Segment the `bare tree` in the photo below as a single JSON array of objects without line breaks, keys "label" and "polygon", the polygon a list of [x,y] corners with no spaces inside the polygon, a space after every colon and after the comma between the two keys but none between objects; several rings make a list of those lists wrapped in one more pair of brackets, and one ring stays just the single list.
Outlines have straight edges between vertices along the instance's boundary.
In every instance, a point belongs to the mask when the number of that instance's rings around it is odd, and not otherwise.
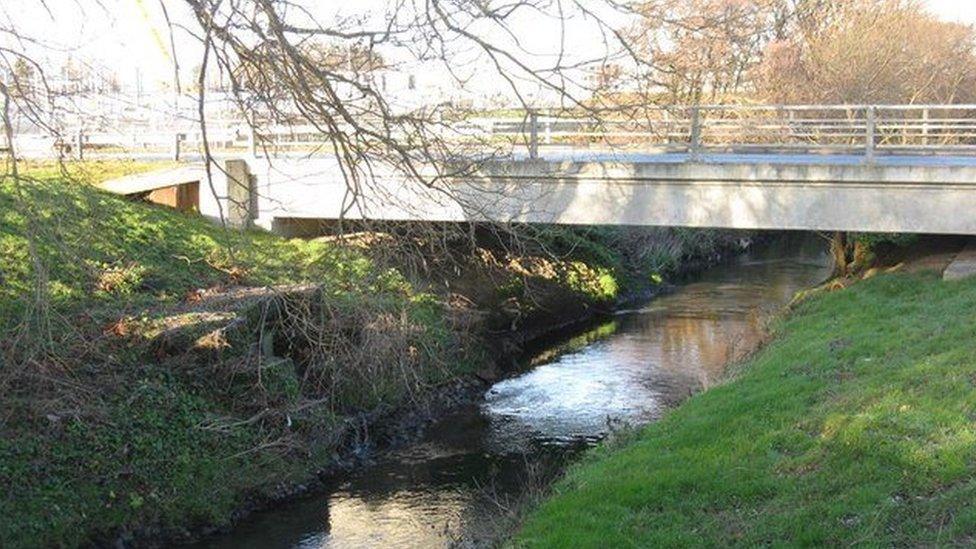
[{"label": "bare tree", "polygon": [[[476,219],[481,206],[466,199],[450,181],[473,173],[500,154],[509,154],[520,142],[475,137],[463,132],[459,123],[472,114],[464,101],[405,102],[385,85],[387,75],[428,75],[437,75],[442,86],[455,89],[461,97],[481,86],[500,104],[520,107],[527,113],[544,103],[554,112],[562,110],[600,122],[612,109],[605,109],[588,100],[603,83],[591,80],[592,68],[615,62],[638,66],[643,60],[617,27],[619,19],[634,15],[629,5],[612,0],[518,0],[514,2],[472,2],[465,0],[398,0],[372,12],[320,22],[312,4],[287,0],[184,0],[196,26],[190,31],[202,47],[201,81],[206,70],[218,71],[227,82],[239,115],[249,123],[262,149],[272,127],[311,130],[327,143],[320,152],[334,157],[347,188],[337,231],[380,231],[400,234],[395,261],[425,266],[432,255],[446,256],[447,247],[473,243],[478,227],[470,225],[391,224],[366,220],[349,223],[346,218],[358,218],[378,203],[398,203],[399,208],[420,215],[427,204],[405,203],[400,192],[406,187],[432,201],[458,204]],[[545,44],[545,51],[534,50],[526,21],[543,23],[557,42]],[[526,234],[505,224],[493,224],[484,228],[515,247]],[[570,47],[572,34],[584,26],[600,46],[582,53]],[[221,170],[208,149],[204,151],[212,175]],[[201,89],[199,122],[205,134],[207,120],[202,109],[205,97]],[[187,32],[174,23],[171,33]]]},{"label": "bare tree", "polygon": [[976,89],[976,36],[972,27],[940,20],[926,11],[921,3],[915,0],[853,0],[842,2],[824,2],[806,16],[793,34],[770,44],[754,76],[759,97],[768,101],[783,103],[964,103],[972,100]]},{"label": "bare tree", "polygon": [[685,104],[720,101],[733,95],[748,91],[748,72],[762,60],[762,52],[768,42],[784,33],[798,10],[797,2],[785,0],[650,0],[641,3],[638,9],[641,17],[628,31],[633,43],[649,61],[649,70],[641,75],[647,93],[659,96],[660,102]]},{"label": "bare tree", "polygon": [[[186,0],[199,26],[197,36],[211,60],[230,81],[239,109],[260,134],[268,124],[309,124],[325,136],[339,161],[350,190],[350,207],[355,204],[357,192],[367,185],[378,169],[391,169],[432,188],[444,177],[470,169],[454,135],[456,122],[462,114],[451,104],[427,105],[405,109],[383,89],[372,73],[382,65],[395,70],[436,71],[460,89],[472,79],[472,71],[494,74],[512,100],[526,108],[534,107],[531,91],[541,91],[568,107],[582,107],[590,85],[580,67],[619,54],[623,46],[615,29],[598,17],[597,12],[622,9],[611,0],[529,0],[475,3],[459,0],[403,0],[389,4],[387,10],[369,17],[319,23],[305,5],[288,0]],[[565,37],[567,17],[587,17],[606,37],[606,48],[589,59],[571,58],[560,43],[543,59],[527,50],[512,21],[528,17],[544,18]]]},{"label": "bare tree", "polygon": [[[61,135],[55,112],[55,92],[49,84],[43,64],[30,54],[31,48],[40,44],[35,38],[24,35],[12,21],[0,20],[0,125],[2,129],[0,136],[0,148],[4,164],[0,172],[0,185],[10,185],[13,189],[12,197],[16,208],[26,220],[26,228],[29,234],[28,249],[33,286],[31,299],[25,301],[26,307],[20,329],[11,333],[6,348],[17,348],[20,341],[30,331],[47,334],[51,331],[48,277],[48,267],[38,248],[37,236],[48,230],[40,221],[33,204],[27,199],[22,187],[32,180],[20,167],[16,136],[21,126],[40,128],[52,135]],[[28,338],[46,344],[53,340],[51,337]],[[0,367],[6,357],[0,353]]]},{"label": "bare tree", "polygon": [[[504,102],[530,109],[538,106],[539,96],[558,108],[590,110],[596,118],[600,114],[585,102],[594,88],[586,68],[607,63],[612,59],[639,62],[612,20],[631,13],[629,7],[614,0],[520,0],[513,2],[471,2],[464,0],[397,0],[374,12],[318,20],[315,3],[290,0],[160,0],[159,5],[169,26],[175,90],[194,94],[212,195],[224,195],[213,183],[222,168],[209,146],[208,84],[216,78],[226,86],[238,115],[253,128],[262,147],[271,127],[310,127],[325,140],[347,186],[344,213],[361,208],[365,190],[373,189],[374,200],[394,200],[376,180],[382,174],[395,174],[406,185],[414,185],[446,200],[460,200],[445,181],[453,176],[467,174],[496,153],[511,150],[503,144],[459,138],[456,122],[469,114],[452,102],[405,105],[385,89],[379,72],[437,72],[449,86],[467,90],[478,81],[493,80],[493,90]],[[0,96],[5,105],[5,177],[18,183],[25,178],[18,168],[17,135],[23,121],[61,139],[64,107],[47,84],[50,70],[33,54],[50,49],[46,43],[18,31],[17,21],[4,21],[0,31],[0,73],[4,74]],[[411,227],[424,238],[404,238],[405,246],[446,246],[448,239],[467,236],[468,227]],[[602,45],[583,54],[570,52],[574,20],[586,25]],[[558,40],[545,46],[545,52],[534,51],[526,35],[535,29],[522,23],[541,20]],[[39,302],[47,288],[42,257],[35,260]],[[35,7],[53,20],[61,15],[39,0]],[[197,67],[190,86],[180,80],[184,67]],[[72,60],[71,73],[89,74]],[[196,42],[196,48],[183,48],[187,36]],[[31,220],[29,203],[18,205]],[[508,230],[497,225],[489,231]]]}]

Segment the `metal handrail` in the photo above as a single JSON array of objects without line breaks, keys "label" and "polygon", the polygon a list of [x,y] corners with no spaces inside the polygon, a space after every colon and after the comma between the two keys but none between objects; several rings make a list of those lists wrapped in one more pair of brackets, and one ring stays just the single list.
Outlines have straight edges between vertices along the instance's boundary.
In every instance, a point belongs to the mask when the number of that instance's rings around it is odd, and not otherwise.
[{"label": "metal handrail", "polygon": [[[492,136],[522,137],[531,157],[536,157],[540,146],[574,141],[603,141],[607,144],[622,147],[640,147],[683,144],[692,158],[711,148],[741,148],[794,149],[800,146],[810,149],[834,149],[840,146],[861,151],[869,162],[879,150],[904,153],[970,152],[976,144],[976,104],[841,105],[699,105],[659,106],[634,109],[639,115],[610,117],[604,120],[588,120],[575,115],[565,119],[548,111],[544,116],[529,110],[524,116],[476,120],[477,125],[488,129]],[[629,137],[630,143],[618,142]]]},{"label": "metal handrail", "polygon": [[[711,150],[774,151],[793,152],[797,150],[860,152],[868,162],[878,154],[972,154],[976,146],[976,104],[843,105],[706,105],[658,106],[635,108],[628,113],[621,110],[601,118],[580,116],[579,112],[558,112],[530,109],[505,117],[468,117],[442,129],[442,138],[473,146],[523,145],[531,157],[538,157],[542,148],[555,145],[588,146],[596,145],[629,150],[684,150],[692,159]],[[270,126],[257,133],[244,123],[231,120],[208,124],[208,135],[224,147],[248,149],[253,153],[301,148],[313,149],[329,141],[316,126]],[[175,157],[199,144],[199,128],[172,128],[138,135],[140,146],[169,147]],[[79,154],[87,147],[125,146],[128,135],[125,131],[93,133],[79,131],[69,135]]]}]

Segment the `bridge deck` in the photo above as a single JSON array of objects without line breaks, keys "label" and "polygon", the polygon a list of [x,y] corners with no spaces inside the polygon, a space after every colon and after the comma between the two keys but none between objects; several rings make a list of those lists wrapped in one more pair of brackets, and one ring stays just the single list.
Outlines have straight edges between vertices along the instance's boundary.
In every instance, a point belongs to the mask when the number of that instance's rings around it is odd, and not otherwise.
[{"label": "bridge deck", "polygon": [[[706,227],[742,229],[841,230],[863,232],[908,232],[976,235],[976,156],[878,155],[870,162],[860,155],[814,154],[708,153],[694,157],[684,153],[655,154],[569,149],[549,152],[537,159],[499,159],[484,166],[478,173],[440,180],[436,188],[430,188],[393,171],[378,172],[352,196],[335,158],[282,157],[270,159],[251,158],[247,161],[253,180],[240,204],[250,204],[248,217],[267,229],[294,220],[368,219],[372,220],[462,222],[487,220],[524,223]],[[104,187],[115,192],[132,193],[177,183],[188,177],[202,177],[199,169],[196,175],[174,171],[111,182]],[[215,181],[216,193],[200,193],[200,212],[213,217],[229,210],[229,182]],[[216,170],[217,179],[223,179],[221,170]]]},{"label": "bridge deck", "polygon": [[878,156],[870,163],[855,155],[783,154],[705,154],[694,158],[682,153],[654,154],[569,150],[548,152],[537,159],[497,161],[485,166],[477,175],[442,181],[439,193],[392,174],[372,180],[353,201],[332,162],[305,160],[277,161],[252,167],[259,183],[257,192],[267,198],[259,203],[258,222],[272,227],[276,219],[347,219],[448,221],[488,220],[527,223],[707,227],[741,229],[842,230],[862,232],[899,232],[976,234],[976,156]]}]

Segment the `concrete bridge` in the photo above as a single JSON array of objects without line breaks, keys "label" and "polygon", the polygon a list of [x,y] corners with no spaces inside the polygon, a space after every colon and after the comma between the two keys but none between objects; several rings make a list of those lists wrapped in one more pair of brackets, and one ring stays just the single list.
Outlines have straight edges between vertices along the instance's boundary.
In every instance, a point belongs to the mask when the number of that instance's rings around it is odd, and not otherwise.
[{"label": "concrete bridge", "polygon": [[[826,121],[820,109],[842,109],[854,113],[859,107],[807,107],[776,118],[738,120],[742,132],[732,139],[719,140],[699,113],[692,116],[688,143],[638,152],[621,146],[584,149],[556,142],[549,148],[541,147],[538,116],[532,124],[528,152],[487,162],[473,175],[442,180],[431,189],[389,172],[377,174],[352,196],[334,159],[287,156],[226,161],[226,170],[215,169],[213,192],[201,184],[199,210],[212,218],[220,214],[233,223],[249,223],[293,235],[321,220],[352,219],[461,222],[483,221],[593,225],[626,225],[876,232],[907,232],[976,235],[976,106],[928,107],[865,107],[862,117]],[[202,170],[185,169],[169,178],[163,173],[107,184],[120,193],[130,184],[146,192],[146,181],[156,178],[152,188],[201,181]],[[878,121],[878,109],[903,113],[898,122]],[[778,140],[755,138],[756,127]],[[934,109],[942,109],[952,115],[933,117]],[[798,112],[818,117],[813,120],[796,116]],[[724,118],[719,128],[731,126]]]}]

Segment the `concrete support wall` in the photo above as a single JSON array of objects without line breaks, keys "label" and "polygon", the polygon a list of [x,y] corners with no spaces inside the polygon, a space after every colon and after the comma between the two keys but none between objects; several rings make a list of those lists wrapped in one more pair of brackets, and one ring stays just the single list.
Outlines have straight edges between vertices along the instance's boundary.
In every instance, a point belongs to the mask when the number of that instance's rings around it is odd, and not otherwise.
[{"label": "concrete support wall", "polygon": [[254,184],[247,161],[240,159],[226,160],[224,166],[226,174],[227,198],[227,211],[226,218],[228,225],[236,227],[247,227],[251,225],[257,214],[257,204],[254,189]]}]

